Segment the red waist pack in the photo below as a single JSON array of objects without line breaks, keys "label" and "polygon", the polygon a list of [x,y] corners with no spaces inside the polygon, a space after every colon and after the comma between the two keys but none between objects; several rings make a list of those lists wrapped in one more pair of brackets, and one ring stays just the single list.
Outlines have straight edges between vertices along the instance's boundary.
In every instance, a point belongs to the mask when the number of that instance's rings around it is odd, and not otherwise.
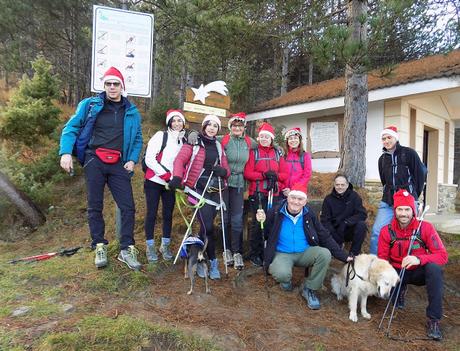
[{"label": "red waist pack", "polygon": [[104,148],[97,148],[95,151],[96,154],[101,161],[107,164],[114,164],[118,162],[120,160],[121,156],[121,152],[117,150],[110,149]]}]

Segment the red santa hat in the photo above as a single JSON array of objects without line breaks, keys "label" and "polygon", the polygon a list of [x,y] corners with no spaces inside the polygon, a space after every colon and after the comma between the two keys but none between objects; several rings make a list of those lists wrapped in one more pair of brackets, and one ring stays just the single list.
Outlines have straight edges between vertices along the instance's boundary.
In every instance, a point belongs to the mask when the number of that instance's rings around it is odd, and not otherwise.
[{"label": "red santa hat", "polygon": [[170,120],[174,117],[179,117],[185,125],[186,121],[184,116],[181,110],[177,109],[171,109],[166,112],[166,124],[169,125]]},{"label": "red santa hat", "polygon": [[301,129],[297,127],[293,128],[292,128],[288,130],[287,130],[284,136],[284,139],[287,140],[290,136],[297,135],[300,137],[298,138],[302,138],[301,131]]},{"label": "red santa hat", "polygon": [[399,140],[399,135],[397,131],[397,127],[395,126],[387,126],[381,133],[381,137],[386,134],[391,136],[395,138],[397,140]]},{"label": "red santa hat", "polygon": [[269,136],[274,140],[275,138],[274,133],[275,135],[274,129],[272,125],[266,122],[263,122],[259,129],[258,135],[265,134]]},{"label": "red santa hat", "polygon": [[208,115],[203,119],[202,124],[203,129],[208,123],[212,121],[218,124],[219,128],[220,131],[221,127],[221,122],[219,118],[215,115]]},{"label": "red santa hat", "polygon": [[246,113],[242,112],[237,112],[239,113],[232,114],[229,119],[228,122],[228,128],[230,129],[232,123],[236,121],[239,121],[243,123],[243,125],[246,125]]},{"label": "red santa hat", "polygon": [[122,92],[122,96],[126,97],[127,95],[125,87],[124,78],[121,72],[116,68],[112,66],[105,72],[102,79],[104,84],[108,81],[115,81],[120,83],[121,84]]},{"label": "red santa hat", "polygon": [[400,189],[393,195],[394,205],[394,209],[401,206],[407,206],[411,207],[414,215],[416,214],[415,205],[415,200],[413,196],[406,190],[404,189]]},{"label": "red santa hat", "polygon": [[290,196],[291,195],[305,198],[306,200],[307,196],[307,184],[305,183],[297,183],[292,186],[288,195]]}]

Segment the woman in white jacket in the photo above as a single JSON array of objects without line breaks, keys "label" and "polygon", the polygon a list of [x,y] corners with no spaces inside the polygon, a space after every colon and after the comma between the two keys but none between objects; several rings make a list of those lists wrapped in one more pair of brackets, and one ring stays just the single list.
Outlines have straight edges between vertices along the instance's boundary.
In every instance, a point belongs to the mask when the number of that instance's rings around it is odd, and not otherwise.
[{"label": "woman in white jacket", "polygon": [[157,216],[159,200],[162,199],[162,210],[163,228],[161,244],[159,250],[164,260],[171,260],[173,256],[169,248],[171,238],[172,220],[172,216],[175,203],[175,192],[166,188],[166,185],[172,177],[173,165],[174,160],[182,146],[185,132],[185,118],[181,110],[167,110],[166,117],[167,131],[157,131],[148,142],[145,157],[145,162],[147,169],[145,174],[144,189],[146,200],[146,212],[144,226],[146,238],[146,254],[148,262],[156,262],[158,258],[155,248],[154,237],[154,229]]}]

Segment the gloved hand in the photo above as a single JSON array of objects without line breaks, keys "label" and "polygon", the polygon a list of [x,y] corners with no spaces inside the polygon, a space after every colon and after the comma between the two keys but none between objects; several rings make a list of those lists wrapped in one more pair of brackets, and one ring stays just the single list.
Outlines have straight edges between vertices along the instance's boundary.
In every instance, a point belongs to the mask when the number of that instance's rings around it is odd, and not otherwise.
[{"label": "gloved hand", "polygon": [[226,177],[227,173],[227,170],[225,168],[218,165],[216,165],[212,167],[212,170],[216,176],[221,177]]},{"label": "gloved hand", "polygon": [[171,173],[169,172],[167,172],[163,174],[158,177],[165,181],[167,182],[170,181],[171,177]]},{"label": "gloved hand", "polygon": [[276,181],[274,178],[267,178],[267,184],[266,189],[267,191],[271,191],[275,189]]},{"label": "gloved hand", "polygon": [[168,185],[169,189],[173,191],[179,188],[182,189],[183,189],[182,183],[182,179],[180,177],[176,176],[175,176],[169,181]]},{"label": "gloved hand", "polygon": [[267,179],[273,179],[273,182],[276,182],[278,178],[276,172],[275,172],[271,170],[268,171],[264,173],[264,177]]},{"label": "gloved hand", "polygon": [[190,130],[186,132],[185,136],[185,140],[188,144],[192,145],[196,145],[198,144],[199,134],[197,131],[193,130]]}]

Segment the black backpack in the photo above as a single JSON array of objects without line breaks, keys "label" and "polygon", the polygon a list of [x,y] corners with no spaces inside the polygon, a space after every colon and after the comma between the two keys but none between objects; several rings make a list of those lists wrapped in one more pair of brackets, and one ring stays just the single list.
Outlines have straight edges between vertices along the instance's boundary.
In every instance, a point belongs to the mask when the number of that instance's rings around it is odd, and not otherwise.
[{"label": "black backpack", "polygon": [[[162,144],[159,152],[157,158],[161,158],[161,155],[167,143],[168,135],[167,131],[163,131],[163,135]],[[144,151],[141,163],[143,172],[146,173],[146,172],[148,168],[145,162],[145,158],[147,146],[146,147]]]}]

